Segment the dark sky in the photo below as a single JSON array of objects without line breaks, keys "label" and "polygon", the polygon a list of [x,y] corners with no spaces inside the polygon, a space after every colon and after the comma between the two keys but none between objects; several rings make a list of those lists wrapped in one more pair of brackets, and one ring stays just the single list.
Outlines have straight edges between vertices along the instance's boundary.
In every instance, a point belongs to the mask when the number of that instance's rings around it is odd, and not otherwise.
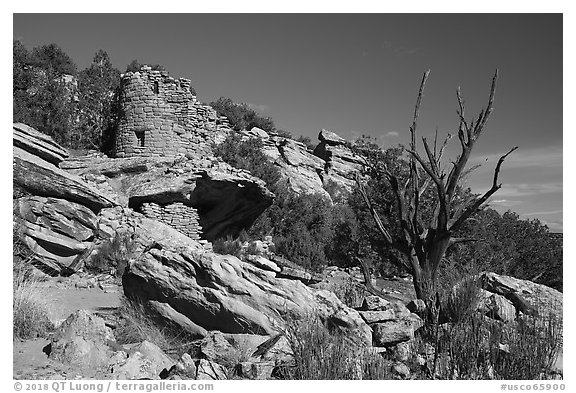
[{"label": "dark sky", "polygon": [[[164,65],[173,77],[190,77],[201,101],[208,102],[222,96],[250,104],[254,109],[273,118],[278,128],[314,138],[323,127],[350,139],[365,134],[374,136],[385,146],[406,143],[419,82],[424,71],[432,69],[422,105],[419,129],[428,136],[438,127],[440,134],[455,133],[457,125],[455,90],[461,85],[469,116],[476,115],[487,100],[491,79],[496,67],[500,72],[494,114],[476,148],[472,161],[485,164],[468,179],[473,191],[481,192],[490,187],[493,169],[499,156],[515,145],[521,146],[505,163],[501,173],[502,189],[492,200],[492,206],[500,211],[514,210],[526,218],[538,218],[555,231],[562,231],[562,14],[172,14],[15,14],[13,35],[29,48],[54,42],[63,48],[81,68],[87,67],[97,49],[107,50],[116,67],[123,70],[132,59]],[[450,153],[457,153],[457,138]]]}]

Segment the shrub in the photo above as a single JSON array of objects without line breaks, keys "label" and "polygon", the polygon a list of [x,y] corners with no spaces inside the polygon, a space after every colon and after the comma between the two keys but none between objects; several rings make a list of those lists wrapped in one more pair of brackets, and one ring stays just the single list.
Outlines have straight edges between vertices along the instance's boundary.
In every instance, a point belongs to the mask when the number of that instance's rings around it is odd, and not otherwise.
[{"label": "shrub", "polygon": [[[256,219],[251,228],[246,231],[249,240],[259,239],[272,234],[276,252],[308,270],[317,271],[330,264],[332,259],[339,253],[335,244],[336,229],[343,223],[353,220],[352,213],[346,209],[345,205],[333,205],[322,196],[314,194],[297,195],[281,182],[279,169],[262,151],[262,141],[256,138],[245,140],[238,134],[232,133],[223,143],[215,147],[215,153],[232,166],[249,171],[266,182],[267,186],[276,196],[272,205]],[[232,239],[221,241],[215,247],[221,252],[235,254],[234,245],[230,243]]]},{"label": "shrub", "polygon": [[457,322],[462,321],[469,317],[475,311],[480,300],[481,283],[479,279],[480,272],[476,268],[464,269],[461,265],[457,265],[453,262],[449,261],[445,265],[441,273],[439,292],[442,306],[441,312],[443,317],[453,322]]},{"label": "shrub", "polygon": [[361,306],[362,301],[366,295],[366,291],[364,286],[356,282],[351,276],[346,279],[333,282],[327,289],[331,291],[348,307],[355,308]]},{"label": "shrub", "polygon": [[[137,72],[141,70],[142,66],[146,65],[148,63],[140,63],[137,59],[133,59],[126,67],[125,73],[130,72]],[[165,71],[165,67],[163,65],[157,64],[149,64],[152,70]]]},{"label": "shrub", "polygon": [[218,115],[227,117],[232,128],[237,131],[244,129],[250,130],[254,127],[257,127],[269,132],[275,129],[274,123],[270,117],[264,117],[259,115],[246,104],[244,103],[239,104],[234,102],[229,98],[221,97],[216,101],[209,103],[210,106],[215,109]]},{"label": "shrub", "polygon": [[225,237],[227,238],[222,238],[216,239],[213,243],[213,250],[217,253],[223,255],[232,255],[240,258],[242,254],[242,243],[239,239],[235,239],[230,236]]},{"label": "shrub", "polygon": [[262,141],[258,138],[253,138],[245,140],[237,133],[231,133],[221,144],[214,146],[214,154],[220,157],[226,162],[235,168],[242,169],[249,171],[255,176],[263,180],[272,191],[280,177],[279,169],[275,166],[261,150],[263,146]]},{"label": "shrub", "polygon": [[122,276],[130,258],[131,258],[136,246],[129,233],[123,232],[118,232],[110,239],[105,241],[98,250],[97,254],[92,257],[86,266],[88,270],[93,270],[97,272],[108,272],[117,276],[118,278]]}]

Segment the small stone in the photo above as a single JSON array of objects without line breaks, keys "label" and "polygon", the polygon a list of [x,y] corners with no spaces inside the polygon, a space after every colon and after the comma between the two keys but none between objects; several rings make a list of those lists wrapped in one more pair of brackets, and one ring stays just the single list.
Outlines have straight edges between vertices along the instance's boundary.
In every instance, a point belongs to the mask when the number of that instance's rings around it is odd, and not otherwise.
[{"label": "small stone", "polygon": [[247,361],[249,362],[242,362],[238,364],[238,373],[240,377],[245,378],[256,380],[262,380],[269,379],[276,364],[272,361],[254,362]]},{"label": "small stone", "polygon": [[227,372],[226,368],[219,364],[205,359],[199,359],[197,366],[197,371],[196,380],[227,380]]},{"label": "small stone", "polygon": [[362,305],[360,309],[363,311],[381,311],[386,310],[389,306],[390,302],[378,296],[368,296],[363,299]]}]

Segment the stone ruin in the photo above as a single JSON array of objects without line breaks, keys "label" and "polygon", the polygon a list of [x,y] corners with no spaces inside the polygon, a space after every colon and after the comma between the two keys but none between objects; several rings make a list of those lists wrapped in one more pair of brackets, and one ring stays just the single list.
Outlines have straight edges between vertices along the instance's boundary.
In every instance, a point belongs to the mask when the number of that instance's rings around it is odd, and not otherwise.
[{"label": "stone ruin", "polygon": [[227,118],[218,116],[215,110],[208,105],[200,103],[192,93],[189,79],[170,77],[166,71],[152,70],[150,66],[143,66],[140,71],[123,74],[121,80],[121,108],[122,114],[115,141],[115,157],[122,158],[141,156],[147,157],[156,156],[163,157],[181,154],[192,154],[196,156],[209,153],[210,149],[206,141],[213,140],[215,135],[230,130]]},{"label": "stone ruin", "polygon": [[199,216],[197,211],[193,207],[187,206],[180,202],[169,204],[164,206],[151,202],[149,203],[143,203],[141,207],[141,212],[148,217],[165,223],[176,229],[187,236],[195,240],[200,240],[200,234],[202,233],[202,229],[199,223]]},{"label": "stone ruin", "polygon": [[[143,66],[140,71],[123,74],[121,80],[121,117],[116,136],[114,154],[118,158],[143,157],[172,157],[180,155],[195,157],[212,157],[209,141],[218,139],[218,135],[223,135],[230,130],[227,118],[219,116],[213,108],[198,101],[191,89],[191,80],[183,78],[173,78],[165,71],[152,70],[150,66]],[[164,222],[197,241],[202,231],[200,226],[198,213],[194,207],[178,202],[162,205],[151,202],[141,204],[140,212],[150,218]]]}]

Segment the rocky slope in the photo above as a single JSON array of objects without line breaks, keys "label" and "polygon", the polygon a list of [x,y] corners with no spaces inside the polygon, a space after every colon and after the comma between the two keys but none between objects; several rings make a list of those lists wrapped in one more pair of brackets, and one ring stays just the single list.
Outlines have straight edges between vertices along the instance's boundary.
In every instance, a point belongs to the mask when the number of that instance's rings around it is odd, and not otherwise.
[{"label": "rocky slope", "polygon": [[272,133],[268,133],[256,127],[248,131],[240,131],[244,138],[257,138],[261,140],[263,145],[262,151],[279,167],[281,175],[280,182],[286,185],[290,191],[300,194],[318,194],[323,195],[328,199],[332,198],[330,194],[335,195],[352,191],[355,185],[354,178],[355,173],[361,170],[366,163],[362,157],[357,155],[349,148],[349,144],[342,138],[330,131],[322,129],[318,136],[319,143],[313,151],[309,151],[303,143]]},{"label": "rocky slope", "polygon": [[[48,138],[22,125],[14,125],[14,222],[23,241],[33,253],[36,263],[53,274],[71,274],[99,256],[112,239],[121,235],[130,245],[122,281],[124,296],[142,301],[164,322],[200,340],[201,353],[193,358],[187,353],[173,360],[149,342],[118,345],[110,327],[91,313],[77,312],[58,328],[46,350],[53,361],[95,369],[106,378],[167,378],[222,379],[231,376],[224,353],[238,352],[238,342],[250,342],[251,352],[246,361],[234,365],[236,374],[248,378],[269,378],[275,367],[293,355],[283,334],[288,321],[305,320],[311,314],[350,337],[358,337],[357,345],[379,353],[405,354],[413,343],[414,334],[422,325],[422,305],[416,302],[389,301],[376,297],[366,297],[360,307],[352,308],[345,305],[315,277],[268,251],[261,241],[262,251],[241,260],[233,256],[216,254],[206,240],[232,234],[249,225],[275,198],[260,180],[213,157],[182,156],[159,158],[140,157],[113,159],[95,153],[80,157],[66,158],[67,152]],[[296,141],[253,130],[243,135],[261,138],[267,155],[281,167],[283,179],[296,192],[324,192],[329,179],[345,188],[353,186],[352,176],[363,164],[335,134],[322,130],[314,156]],[[483,288],[477,310],[488,318],[513,326],[520,316],[554,315],[562,318],[562,294],[542,285],[488,273],[479,276]],[[407,379],[407,356],[394,355],[399,359],[392,368]]]}]

